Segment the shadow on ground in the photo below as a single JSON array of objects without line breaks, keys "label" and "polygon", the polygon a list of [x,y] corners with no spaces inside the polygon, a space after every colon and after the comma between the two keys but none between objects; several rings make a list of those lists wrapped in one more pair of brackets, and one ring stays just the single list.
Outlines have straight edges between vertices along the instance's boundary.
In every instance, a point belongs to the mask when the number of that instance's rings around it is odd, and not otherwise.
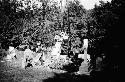
[{"label": "shadow on ground", "polygon": [[120,80],[119,75],[120,77],[120,73],[119,66],[112,67],[114,66],[109,67],[104,70],[100,72],[98,72],[92,71],[90,76],[86,75],[82,74],[84,75],[76,75],[73,73],[72,72],[68,73],[56,73],[45,71],[38,70],[34,70],[31,68],[29,68],[25,70],[21,69],[17,67],[16,68],[10,65],[7,64],[9,63],[3,60],[1,60],[0,65],[0,82],[56,82],[54,81],[61,82],[59,81],[64,82],[83,82],[81,81],[88,82],[119,82]]}]

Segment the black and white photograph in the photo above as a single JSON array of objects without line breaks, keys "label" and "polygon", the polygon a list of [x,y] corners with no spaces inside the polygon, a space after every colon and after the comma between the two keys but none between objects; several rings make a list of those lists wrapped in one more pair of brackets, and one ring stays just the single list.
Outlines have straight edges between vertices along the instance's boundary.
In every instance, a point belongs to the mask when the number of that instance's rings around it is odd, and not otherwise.
[{"label": "black and white photograph", "polygon": [[123,72],[121,69],[124,64],[124,55],[123,51],[124,47],[122,47],[124,42],[124,18],[125,14],[124,11],[125,5],[124,0],[0,0],[0,82],[122,82],[123,76]]}]

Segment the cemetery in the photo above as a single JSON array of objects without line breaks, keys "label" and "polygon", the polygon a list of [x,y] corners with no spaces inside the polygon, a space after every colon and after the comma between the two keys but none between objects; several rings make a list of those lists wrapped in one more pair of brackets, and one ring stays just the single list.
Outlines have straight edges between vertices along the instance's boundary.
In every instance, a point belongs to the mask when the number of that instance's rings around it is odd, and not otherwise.
[{"label": "cemetery", "polygon": [[[5,56],[6,61],[11,62],[20,62],[21,68],[24,69],[28,68],[28,66],[32,67],[33,68],[40,68],[40,67],[45,69],[52,70],[62,70],[62,69],[64,65],[69,65],[67,64],[72,63],[71,58],[69,58],[67,54],[63,55],[61,55],[61,44],[63,40],[64,39],[68,39],[68,35],[64,32],[61,32],[59,37],[57,34],[54,39],[56,39],[57,42],[56,42],[54,46],[53,46],[47,51],[44,46],[43,48],[39,42],[38,47],[37,49],[36,47],[36,52],[31,49],[30,45],[24,46],[25,47],[26,47],[24,51],[17,50],[17,49],[12,46],[9,46],[8,53],[6,57]],[[78,74],[80,74],[82,70],[83,68],[84,70],[84,64],[86,67],[89,65],[87,64],[91,61],[90,57],[91,56],[87,54],[88,40],[89,39],[84,39],[84,47],[83,51],[84,49],[84,54],[80,54],[79,53],[78,58],[80,58],[84,60],[82,64],[81,62],[80,70],[79,68]],[[86,68],[88,70],[85,72],[89,72],[88,69],[89,68]],[[40,50],[39,54],[37,51],[39,51]]]}]

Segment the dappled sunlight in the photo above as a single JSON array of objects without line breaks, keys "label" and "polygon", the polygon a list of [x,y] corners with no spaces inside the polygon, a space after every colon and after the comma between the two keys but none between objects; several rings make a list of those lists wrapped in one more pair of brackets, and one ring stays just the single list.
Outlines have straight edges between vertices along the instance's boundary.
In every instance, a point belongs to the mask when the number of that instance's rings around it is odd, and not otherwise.
[{"label": "dappled sunlight", "polygon": [[[121,50],[120,48],[122,41],[120,37],[122,34],[121,30],[118,30],[124,25],[122,20],[124,15],[122,11],[124,10],[123,6],[124,2],[121,0],[89,0],[0,0],[0,59],[0,82],[43,82],[49,80],[55,81],[74,82],[82,81],[85,82],[87,77],[89,78],[93,77],[98,80],[89,82],[102,82],[102,80],[105,82],[116,81],[112,80],[119,75],[119,61],[114,61],[119,59],[117,55]],[[115,48],[114,45],[120,46]]]}]

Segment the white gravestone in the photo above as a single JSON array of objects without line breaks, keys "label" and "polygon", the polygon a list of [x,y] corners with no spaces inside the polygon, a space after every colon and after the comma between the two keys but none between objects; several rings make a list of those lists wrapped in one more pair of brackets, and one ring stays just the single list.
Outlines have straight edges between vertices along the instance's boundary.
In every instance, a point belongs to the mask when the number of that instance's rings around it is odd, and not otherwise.
[{"label": "white gravestone", "polygon": [[30,59],[28,58],[33,58],[32,52],[33,53],[30,49],[26,49],[24,52],[24,56],[22,60],[22,68],[25,68],[26,64],[27,64],[26,59],[26,58]]},{"label": "white gravestone", "polygon": [[87,54],[88,44],[88,39],[84,39],[83,50],[84,50],[84,54],[80,54],[79,53],[78,58],[86,59],[86,58],[90,60],[90,55]]},{"label": "white gravestone", "polygon": [[[87,54],[88,43],[88,39],[84,39],[84,43],[83,48],[84,50],[84,54],[80,54],[79,53],[78,58],[81,58],[85,60],[82,62],[80,67],[79,68],[79,72],[78,70],[77,74],[84,74],[89,75],[90,74],[88,70],[89,66],[88,63],[90,62],[90,55]],[[89,61],[87,61],[88,59]]]},{"label": "white gravestone", "polygon": [[9,46],[9,51],[8,49],[9,53],[6,58],[7,59],[10,61],[12,60],[12,57],[13,59],[15,55],[16,57],[16,52],[14,48],[15,47]]},{"label": "white gravestone", "polygon": [[84,48],[88,48],[88,39],[84,39],[84,45],[83,46]]},{"label": "white gravestone", "polygon": [[83,44],[84,52],[84,56],[83,54],[84,58],[84,63],[87,63],[87,55],[88,43],[88,39],[84,39],[84,46]]},{"label": "white gravestone", "polygon": [[[84,59],[84,54],[80,54],[79,53],[78,58]],[[91,59],[90,60],[90,56],[91,55],[87,54],[87,60],[90,61]]]}]

